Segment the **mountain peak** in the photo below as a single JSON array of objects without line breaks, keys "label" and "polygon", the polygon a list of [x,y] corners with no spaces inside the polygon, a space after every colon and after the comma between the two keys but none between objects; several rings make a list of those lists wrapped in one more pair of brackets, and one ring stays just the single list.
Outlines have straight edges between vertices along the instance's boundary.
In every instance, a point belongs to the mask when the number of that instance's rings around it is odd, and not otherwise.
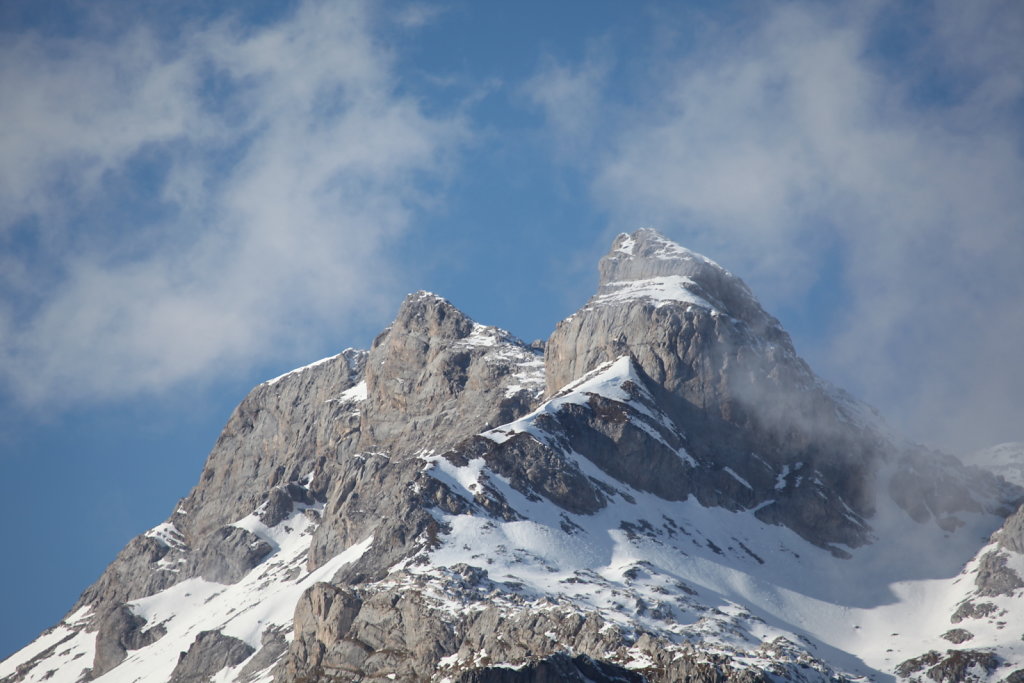
[{"label": "mountain peak", "polygon": [[603,258],[599,267],[602,285],[613,282],[643,279],[658,275],[675,275],[698,276],[710,270],[729,275],[728,271],[710,259],[670,240],[652,228],[641,228],[630,234],[621,232],[616,238],[609,253]]},{"label": "mountain peak", "polygon": [[[474,328],[474,321],[446,299],[431,292],[421,290],[409,294],[403,301],[391,327],[400,333],[437,342],[465,338],[471,334]],[[375,344],[383,339],[379,338]]]},{"label": "mountain peak", "polygon": [[700,307],[741,321],[758,331],[779,327],[778,321],[765,312],[748,286],[740,279],[714,261],[674,242],[650,228],[642,228],[630,234],[623,233],[617,236],[610,251],[599,262],[600,279],[598,292],[590,302],[591,306],[626,303],[640,300],[653,302],[658,306],[677,303]]}]

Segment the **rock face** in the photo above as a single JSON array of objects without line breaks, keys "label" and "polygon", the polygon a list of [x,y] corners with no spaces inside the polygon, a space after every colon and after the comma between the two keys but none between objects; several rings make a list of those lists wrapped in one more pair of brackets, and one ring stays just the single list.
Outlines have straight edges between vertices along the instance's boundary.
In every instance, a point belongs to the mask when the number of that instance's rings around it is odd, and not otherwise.
[{"label": "rock face", "polygon": [[481,429],[509,422],[528,410],[536,400],[540,387],[535,374],[544,366],[537,353],[503,331],[477,324],[445,300],[430,293],[421,292],[408,296],[401,306],[393,324],[375,340],[368,357],[366,380],[369,391],[361,421],[360,449],[410,454],[419,450],[442,451]]},{"label": "rock face", "polygon": [[217,631],[205,631],[200,633],[187,652],[182,653],[177,665],[173,671],[168,683],[206,683],[211,680],[212,675],[227,667],[234,666],[249,658],[254,652],[253,648],[237,638],[226,636]]},{"label": "rock face", "polygon": [[156,641],[166,633],[162,627],[158,626],[148,630],[143,629],[147,621],[132,613],[128,606],[122,605],[108,612],[100,618],[96,638],[96,650],[91,675],[98,677],[114,668],[124,660],[129,650],[137,650],[145,647]]},{"label": "rock face", "polygon": [[[896,439],[872,410],[818,378],[796,354],[789,336],[737,276],[648,229],[618,237],[600,266],[599,292],[580,310],[559,324],[546,345],[527,345],[503,330],[478,324],[441,297],[420,291],[405,298],[393,323],[365,350],[349,350],[257,386],[234,411],[193,489],[165,522],[133,540],[55,628],[0,666],[0,680],[322,681],[688,681],[849,680],[878,675],[973,675],[1014,661],[1015,645],[987,640],[984,621],[1018,625],[1023,527],[1019,489],[992,475]],[[911,623],[926,600],[903,603],[888,586],[917,582],[936,593],[957,629],[939,623],[924,655],[919,636],[861,639],[858,623]],[[843,644],[884,641],[895,654],[843,649]],[[897,561],[913,543],[935,561]],[[970,640],[972,650],[938,650]]]},{"label": "rock face", "polygon": [[[739,376],[721,375],[721,354],[750,353],[740,336],[777,346],[775,353],[795,357],[791,342],[777,320],[764,311],[744,282],[714,262],[669,241],[651,229],[642,229],[631,235],[620,235],[599,265],[600,279],[598,292],[582,310],[558,324],[546,348],[546,376],[548,393],[552,393],[599,365],[632,350],[639,364],[651,377],[671,391],[679,390],[699,403],[726,404],[734,397],[730,384]],[[699,372],[715,380],[703,386],[693,381]],[[673,320],[672,313],[691,312],[690,319]],[[709,337],[731,342],[719,349]],[[794,371],[809,375],[809,370],[800,362]],[[718,353],[706,358],[701,352],[711,347]]]}]

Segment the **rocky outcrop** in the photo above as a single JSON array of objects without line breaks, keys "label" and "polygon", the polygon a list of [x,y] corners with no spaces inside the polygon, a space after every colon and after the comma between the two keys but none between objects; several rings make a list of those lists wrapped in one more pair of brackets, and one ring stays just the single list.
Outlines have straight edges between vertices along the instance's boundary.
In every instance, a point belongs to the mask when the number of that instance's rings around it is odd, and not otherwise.
[{"label": "rocky outcrop", "polygon": [[445,653],[454,649],[456,641],[454,629],[434,612],[434,607],[416,591],[382,591],[364,600],[349,590],[319,583],[304,594],[296,609],[295,636],[286,659],[274,673],[290,681],[383,679],[390,674],[399,680],[428,680],[437,662]]},{"label": "rocky outcrop", "polygon": [[[260,506],[277,486],[307,479],[318,470],[318,463],[326,456],[351,450],[358,437],[358,410],[356,399],[346,393],[362,380],[368,352],[349,349],[312,367],[296,371],[257,386],[235,410],[210,454],[198,485],[179,506],[171,519],[191,545],[210,532],[241,519]],[[323,491],[314,485],[311,492],[322,495]]]},{"label": "rocky outcrop", "polygon": [[199,576],[209,581],[228,584],[237,582],[272,552],[273,546],[241,527],[227,526],[219,529],[203,538],[202,542],[191,555],[191,559],[187,572],[188,576]]},{"label": "rocky outcrop", "polygon": [[988,617],[995,613],[998,609],[996,605],[990,602],[986,602],[976,603],[970,600],[966,600],[960,604],[951,616],[950,621],[954,624],[959,623],[965,619],[979,619]]},{"label": "rocky outcrop", "polygon": [[1007,558],[1004,554],[996,552],[988,552],[981,558],[975,580],[978,595],[990,597],[1002,595],[1012,595],[1019,589],[1024,588],[1024,582],[1018,574],[1006,564]]},{"label": "rocky outcrop", "polygon": [[969,631],[962,628],[954,628],[956,629],[951,629],[943,633],[941,637],[955,644],[961,644],[974,638],[974,635]]},{"label": "rocky outcrop", "polygon": [[174,669],[168,683],[207,683],[213,675],[225,668],[239,664],[253,654],[254,649],[239,639],[225,635],[218,631],[205,631],[200,633],[187,651],[181,654],[177,665]]},{"label": "rocky outcrop", "polygon": [[393,324],[375,340],[369,353],[366,377],[368,396],[361,418],[360,451],[385,452],[403,457],[422,451],[441,452],[474,433],[513,420],[528,411],[536,402],[541,389],[542,362],[538,352],[502,330],[477,324],[446,300],[424,291],[406,297]]},{"label": "rocky outcrop", "polygon": [[1007,518],[1002,527],[996,536],[1000,547],[1018,554],[1024,554],[1024,505],[1020,505],[1014,513]]},{"label": "rocky outcrop", "polygon": [[92,604],[95,614],[103,614],[122,605],[130,600],[151,595],[176,583],[178,578],[174,573],[161,570],[161,561],[176,552],[159,539],[144,535],[140,535],[130,541],[97,581],[84,592],[70,612]]},{"label": "rocky outcrop", "polygon": [[157,625],[147,630],[143,628],[146,624],[145,619],[136,615],[125,605],[107,611],[99,620],[96,639],[95,654],[91,673],[94,678],[100,676],[114,668],[124,660],[128,651],[143,648],[160,639],[166,632],[162,626]]},{"label": "rocky outcrop", "polygon": [[990,652],[975,650],[947,650],[945,654],[933,651],[901,663],[896,669],[896,673],[904,679],[921,673],[929,679],[938,683],[963,683],[986,680],[988,676],[1000,666],[1000,659]]},{"label": "rocky outcrop", "polygon": [[[449,613],[433,600],[425,600],[416,586],[383,591],[363,599],[350,592],[332,586],[318,585],[305,594],[296,611],[295,641],[274,674],[288,681],[327,680],[428,680],[433,675],[461,681],[591,681],[740,681],[752,683],[772,680],[763,672],[739,665],[726,657],[709,657],[649,635],[638,638],[613,627],[597,613],[587,614],[569,609],[519,611],[496,607]],[[638,656],[649,659],[651,665],[640,671],[630,671],[619,663]],[[482,575],[466,568],[467,584],[480,586]],[[577,656],[564,654],[568,643]]]},{"label": "rocky outcrop", "polygon": [[[375,342],[371,351],[350,350],[257,386],[235,410],[208,459],[199,483],[167,522],[182,541],[172,546],[157,538],[141,536],[131,542],[95,585],[89,588],[74,608],[92,604],[104,611],[154,593],[193,575],[228,584],[236,581],[270,552],[270,546],[231,524],[258,509],[261,522],[272,527],[279,523],[299,504],[306,506],[331,499],[309,555],[312,569],[355,541],[366,537],[384,519],[383,534],[399,541],[391,553],[380,550],[379,562],[398,559],[432,520],[404,496],[419,467],[415,464],[399,472],[383,469],[392,457],[410,457],[428,444],[438,449],[529,410],[542,388],[542,354],[499,329],[478,325],[440,297],[419,292],[406,298],[394,323]],[[381,486],[392,495],[379,496]]]},{"label": "rocky outcrop", "polygon": [[[470,439],[442,456],[457,466],[463,466],[473,459],[480,458],[498,475],[506,478],[514,489],[533,499],[541,496],[570,512],[581,514],[593,514],[605,505],[605,496],[573,463],[569,462],[558,452],[527,434],[518,434],[500,443],[481,437]],[[519,514],[510,508],[499,493],[490,488],[483,488],[473,499],[489,511],[508,519],[518,518]]]},{"label": "rocky outcrop", "polygon": [[[714,412],[730,411],[729,404],[739,397],[732,384],[753,386],[759,377],[740,378],[744,372],[762,365],[762,377],[779,386],[790,378],[777,374],[783,371],[801,379],[812,377],[808,368],[796,356],[789,338],[775,319],[765,312],[742,281],[712,261],[672,243],[652,230],[641,230],[629,235],[620,235],[599,265],[601,277],[598,292],[582,310],[559,323],[546,346],[547,389],[550,394],[604,363],[631,352],[641,368],[667,391]],[[726,357],[744,367],[724,368]]]},{"label": "rocky outcrop", "polygon": [[[558,324],[546,346],[546,386],[549,395],[606,363],[628,354],[649,386],[655,401],[686,440],[686,451],[708,471],[657,477],[664,490],[687,491],[682,481],[704,476],[700,490],[721,492],[714,501],[702,498],[702,503],[737,509],[759,506],[758,517],[766,522],[787,526],[814,543],[843,554],[834,544],[858,547],[871,539],[868,519],[875,512],[875,478],[887,463],[897,463],[888,488],[895,501],[921,522],[933,521],[947,531],[962,523],[955,513],[984,511],[1007,514],[1001,503],[1013,495],[1010,487],[978,471],[970,482],[959,462],[936,467],[946,456],[898,446],[887,436],[887,428],[871,410],[819,379],[796,353],[789,337],[775,318],[765,312],[744,282],[712,261],[670,242],[652,230],[620,235],[599,265],[601,277],[598,293],[581,310]],[[722,473],[726,468],[745,483],[738,486]],[[775,489],[781,478],[792,484]],[[603,421],[606,429],[615,421]]]},{"label": "rocky outcrop", "polygon": [[260,673],[270,668],[287,653],[289,644],[282,629],[269,629],[263,634],[261,646],[252,657],[242,668],[236,680],[240,683],[248,683],[258,677]]}]

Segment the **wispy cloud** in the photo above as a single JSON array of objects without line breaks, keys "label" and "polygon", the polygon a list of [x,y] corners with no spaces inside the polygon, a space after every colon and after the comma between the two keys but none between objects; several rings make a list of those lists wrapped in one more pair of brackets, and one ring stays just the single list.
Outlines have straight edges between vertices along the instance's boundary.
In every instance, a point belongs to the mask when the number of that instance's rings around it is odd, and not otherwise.
[{"label": "wispy cloud", "polygon": [[[100,39],[22,35],[0,43],[0,90],[18,95],[0,98],[0,273],[0,377],[20,402],[128,397],[140,391],[158,391],[229,367],[244,368],[290,349],[305,349],[381,302],[395,267],[385,252],[410,226],[410,211],[432,200],[469,128],[461,117],[426,113],[415,99],[399,92],[389,50],[374,36],[373,16],[362,3],[305,2],[285,18],[262,28],[246,28],[226,20],[205,23],[169,39],[139,23]],[[134,201],[141,211],[123,210]]]},{"label": "wispy cloud", "polygon": [[590,47],[584,61],[577,65],[562,64],[547,56],[540,70],[523,85],[522,92],[530,103],[542,111],[546,118],[555,149],[561,156],[577,155],[588,145],[592,143],[596,129],[600,125],[603,94],[611,66],[608,54],[602,44],[596,43]]},{"label": "wispy cloud", "polygon": [[408,28],[419,28],[435,21],[448,10],[446,6],[434,3],[418,2],[411,2],[396,10],[392,18],[399,25]]},{"label": "wispy cloud", "polygon": [[[673,56],[660,55],[645,97],[605,128],[615,130],[609,151],[592,149],[580,156],[585,168],[594,165],[593,190],[623,228],[641,221],[654,223],[684,241],[700,243],[715,258],[756,282],[770,304],[805,295],[839,256],[846,309],[828,346],[826,373],[883,407],[916,436],[959,449],[1019,434],[1017,414],[1024,403],[1024,365],[1016,348],[1024,332],[1024,167],[1021,112],[1024,51],[1019,40],[1024,14],[1014,2],[929,2],[911,20],[883,2],[849,7],[787,2],[740,26],[720,24]],[[536,90],[557,89],[572,65],[540,73]],[[554,104],[550,125],[558,131],[573,107]]]}]

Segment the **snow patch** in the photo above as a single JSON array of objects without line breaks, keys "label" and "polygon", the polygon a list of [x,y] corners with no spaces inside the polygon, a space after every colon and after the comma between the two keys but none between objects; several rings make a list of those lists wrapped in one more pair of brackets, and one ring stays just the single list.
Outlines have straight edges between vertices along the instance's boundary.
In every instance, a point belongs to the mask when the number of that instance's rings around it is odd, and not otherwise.
[{"label": "snow patch", "polygon": [[337,399],[341,402],[360,402],[366,400],[367,396],[367,385],[365,380],[363,380],[341,393]]},{"label": "snow patch", "polygon": [[718,312],[716,307],[703,297],[693,291],[700,286],[690,277],[679,275],[669,275],[639,280],[619,281],[607,283],[602,287],[602,292],[591,299],[587,307],[621,303],[641,299],[653,301],[658,307],[669,304],[684,303],[701,307],[713,312]]},{"label": "snow patch", "polygon": [[307,365],[297,368],[271,379],[264,382],[263,385],[271,386],[277,383],[283,379],[289,376],[301,373],[329,362],[342,356],[344,354],[336,354],[336,355],[321,359]]},{"label": "snow patch", "polygon": [[268,628],[280,628],[289,632],[296,604],[304,591],[318,581],[328,580],[344,565],[358,560],[374,542],[372,536],[342,552],[313,572],[306,571],[306,556],[315,527],[302,510],[296,510],[289,518],[273,528],[267,528],[253,514],[234,524],[273,543],[277,550],[236,584],[225,585],[198,578],[188,579],[152,596],[128,603],[134,613],[146,619],[148,625],[163,624],[167,634],[148,647],[130,653],[122,664],[97,680],[112,682],[143,680],[167,680],[177,662],[179,654],[188,650],[198,633],[208,630],[218,630],[227,635],[242,640],[258,650],[264,633]]}]

